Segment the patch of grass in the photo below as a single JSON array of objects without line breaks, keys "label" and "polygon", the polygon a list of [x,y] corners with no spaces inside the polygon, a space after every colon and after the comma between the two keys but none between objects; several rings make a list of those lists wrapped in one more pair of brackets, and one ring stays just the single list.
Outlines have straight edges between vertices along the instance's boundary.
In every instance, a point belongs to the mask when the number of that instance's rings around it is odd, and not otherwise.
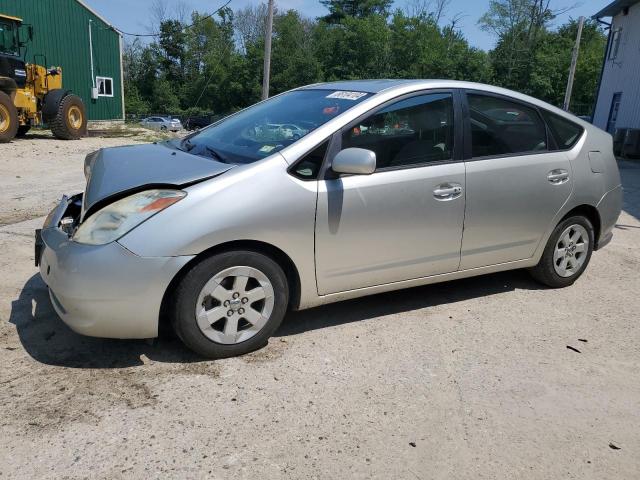
[{"label": "patch of grass", "polygon": [[144,128],[137,125],[125,124],[119,124],[100,129],[89,130],[89,137],[116,138],[130,138],[137,141],[144,142],[156,142],[168,140],[174,138],[178,138],[182,136],[180,132],[176,133],[165,131],[157,131]]}]

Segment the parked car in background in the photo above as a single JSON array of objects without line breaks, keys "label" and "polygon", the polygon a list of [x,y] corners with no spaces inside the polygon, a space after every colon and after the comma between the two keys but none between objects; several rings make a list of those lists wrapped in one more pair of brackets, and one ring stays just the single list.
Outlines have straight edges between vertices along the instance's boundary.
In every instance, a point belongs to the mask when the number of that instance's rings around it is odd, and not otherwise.
[{"label": "parked car in background", "polygon": [[308,131],[308,130],[292,124],[285,124],[280,127],[284,133],[286,138],[298,139],[305,135]]},{"label": "parked car in background", "polygon": [[184,125],[186,130],[192,131],[194,130],[198,130],[207,126],[212,123],[212,116],[192,116],[187,118]]},{"label": "parked car in background", "polygon": [[[156,144],[108,148],[89,154],[85,161],[86,191],[62,200],[36,235],[35,257],[57,313],[73,330],[86,335],[121,338],[155,338],[161,321],[167,320],[186,345],[206,357],[230,357],[262,347],[276,330],[288,309],[302,309],[365,295],[524,267],[541,283],[554,288],[571,286],[585,271],[593,252],[610,242],[622,202],[621,181],[609,134],[545,102],[505,89],[475,83],[437,80],[376,80],[317,84],[286,92],[244,110],[183,139]],[[309,125],[301,139],[282,134],[286,125]]]},{"label": "parked car in background", "polygon": [[157,117],[150,117],[146,118],[141,121],[141,125],[146,128],[163,131],[170,131],[177,132],[183,128],[181,121],[179,119],[175,119],[163,117],[155,116]]}]

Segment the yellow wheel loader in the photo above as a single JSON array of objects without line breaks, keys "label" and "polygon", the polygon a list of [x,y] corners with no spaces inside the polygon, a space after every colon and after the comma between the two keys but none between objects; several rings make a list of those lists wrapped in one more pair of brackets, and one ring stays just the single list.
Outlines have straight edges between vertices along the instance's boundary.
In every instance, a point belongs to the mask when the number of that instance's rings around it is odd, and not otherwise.
[{"label": "yellow wheel loader", "polygon": [[46,68],[40,65],[27,63],[20,57],[20,49],[27,44],[22,39],[26,30],[28,40],[32,40],[33,30],[31,26],[23,25],[20,18],[0,14],[0,143],[7,143],[17,136],[23,136],[31,127],[46,124],[58,139],[77,139],[86,134],[86,126],[87,122],[85,108],[81,98],[62,88],[62,71],[60,67]]}]

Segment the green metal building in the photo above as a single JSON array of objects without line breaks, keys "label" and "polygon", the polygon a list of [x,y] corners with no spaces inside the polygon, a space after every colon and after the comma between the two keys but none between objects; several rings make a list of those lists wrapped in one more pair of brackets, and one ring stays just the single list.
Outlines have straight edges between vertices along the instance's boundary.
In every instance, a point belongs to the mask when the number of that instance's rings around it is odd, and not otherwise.
[{"label": "green metal building", "polygon": [[46,67],[62,67],[63,88],[71,90],[84,100],[88,121],[124,119],[124,102],[122,60],[122,37],[111,24],[80,0],[0,0],[0,13],[16,17],[22,18],[24,23],[33,26],[33,40],[21,50],[27,62],[40,64]]}]

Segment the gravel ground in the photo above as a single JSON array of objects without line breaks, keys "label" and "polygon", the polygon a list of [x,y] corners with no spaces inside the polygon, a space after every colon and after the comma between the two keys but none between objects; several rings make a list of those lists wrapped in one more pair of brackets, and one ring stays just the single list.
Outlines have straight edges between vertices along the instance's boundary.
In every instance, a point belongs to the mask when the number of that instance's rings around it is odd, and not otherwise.
[{"label": "gravel ground", "polygon": [[291,314],[266,348],[241,358],[202,362],[175,341],[120,341],[85,338],[72,333],[53,313],[45,287],[33,265],[33,230],[60,194],[82,188],[82,156],[97,147],[131,142],[126,139],[88,139],[65,143],[38,136],[1,146],[0,239],[0,478],[270,478],[333,478],[472,479],[520,478],[631,479],[640,476],[640,327],[639,316],[640,164],[623,164],[626,201],[612,244],[594,255],[587,273],[572,287],[561,290],[542,289],[523,272],[509,272],[370,297]]}]

